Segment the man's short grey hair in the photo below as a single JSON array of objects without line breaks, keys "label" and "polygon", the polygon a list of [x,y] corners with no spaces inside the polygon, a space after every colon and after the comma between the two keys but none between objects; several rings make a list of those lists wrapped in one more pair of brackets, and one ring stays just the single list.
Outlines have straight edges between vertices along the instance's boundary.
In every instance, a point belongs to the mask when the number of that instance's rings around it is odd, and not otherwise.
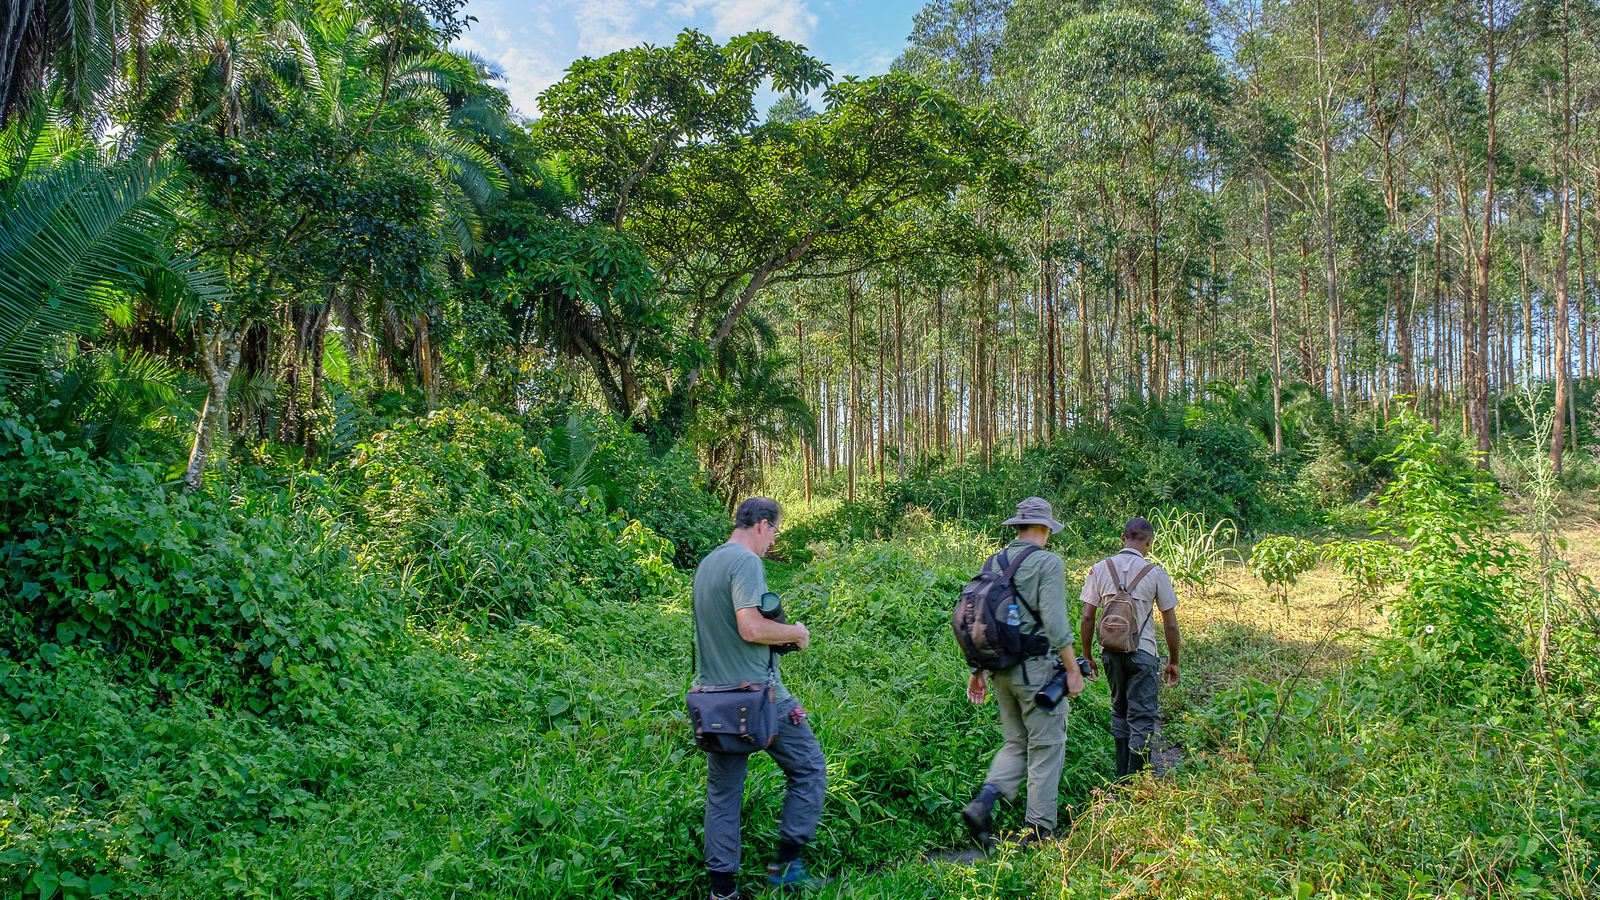
[{"label": "man's short grey hair", "polygon": [[1154,527],[1148,519],[1141,517],[1133,517],[1127,521],[1123,534],[1123,538],[1139,541],[1153,540],[1154,535]]},{"label": "man's short grey hair", "polygon": [[735,511],[735,528],[753,527],[764,520],[776,527],[781,517],[781,508],[775,500],[764,497],[751,497],[741,502]]}]

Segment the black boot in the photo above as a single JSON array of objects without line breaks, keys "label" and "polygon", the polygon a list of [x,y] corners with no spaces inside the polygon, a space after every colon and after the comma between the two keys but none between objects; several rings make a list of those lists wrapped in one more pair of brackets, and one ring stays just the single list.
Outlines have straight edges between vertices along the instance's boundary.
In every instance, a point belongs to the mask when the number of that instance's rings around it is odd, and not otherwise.
[{"label": "black boot", "polygon": [[1148,751],[1138,751],[1130,749],[1127,776],[1130,777],[1136,775],[1146,768],[1148,761]]},{"label": "black boot", "polygon": [[1130,740],[1125,737],[1115,737],[1116,747],[1116,774],[1119,779],[1129,774],[1130,756]]},{"label": "black boot", "polygon": [[972,839],[977,846],[986,852],[994,847],[992,812],[1000,794],[998,789],[986,784],[982,790],[961,810],[961,815]]}]

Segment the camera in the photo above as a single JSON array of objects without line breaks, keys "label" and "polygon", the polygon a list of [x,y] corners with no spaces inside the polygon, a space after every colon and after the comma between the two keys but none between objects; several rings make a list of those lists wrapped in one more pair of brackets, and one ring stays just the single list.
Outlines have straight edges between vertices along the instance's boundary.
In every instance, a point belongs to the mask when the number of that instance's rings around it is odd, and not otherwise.
[{"label": "camera", "polygon": [[[1040,689],[1033,698],[1036,705],[1047,710],[1054,710],[1068,694],[1068,668],[1059,660],[1054,660],[1054,675]],[[1086,660],[1080,657],[1075,660],[1082,675],[1087,677],[1092,673]]]},{"label": "camera", "polygon": [[[782,605],[781,597],[777,593],[769,591],[764,593],[760,599],[759,610],[763,617],[781,624],[787,624],[787,617]],[[772,646],[773,653],[783,654],[800,650],[796,642]]]}]

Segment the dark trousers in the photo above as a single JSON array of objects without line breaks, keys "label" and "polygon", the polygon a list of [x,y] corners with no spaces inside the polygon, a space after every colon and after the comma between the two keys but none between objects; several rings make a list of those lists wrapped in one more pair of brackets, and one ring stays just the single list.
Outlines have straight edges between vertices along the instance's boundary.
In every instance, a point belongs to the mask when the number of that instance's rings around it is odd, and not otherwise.
[{"label": "dark trousers", "polygon": [[[815,838],[826,791],[826,761],[809,722],[792,723],[789,713],[800,705],[792,698],[780,704],[780,728],[777,738],[766,751],[787,775],[787,786],[780,817],[779,839],[801,844],[809,843]],[[706,754],[708,763],[705,823],[705,860],[708,871],[738,872],[741,864],[741,809],[749,755]]]},{"label": "dark trousers", "polygon": [[1132,753],[1146,754],[1158,722],[1158,707],[1160,660],[1155,656],[1142,650],[1131,653],[1103,651],[1102,662],[1111,696],[1111,732],[1119,743],[1126,741]]}]

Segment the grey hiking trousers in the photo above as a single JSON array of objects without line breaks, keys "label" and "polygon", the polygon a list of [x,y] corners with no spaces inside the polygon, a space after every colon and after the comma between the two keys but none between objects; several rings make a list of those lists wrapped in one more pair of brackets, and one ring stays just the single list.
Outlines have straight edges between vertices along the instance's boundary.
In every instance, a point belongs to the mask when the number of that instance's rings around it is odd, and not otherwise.
[{"label": "grey hiking trousers", "polygon": [[1146,754],[1158,723],[1161,660],[1148,652],[1140,650],[1131,653],[1103,651],[1102,662],[1111,696],[1111,730],[1114,738],[1128,740],[1131,751]]},{"label": "grey hiking trousers", "polygon": [[1024,780],[1027,785],[1026,821],[1031,825],[1053,831],[1058,825],[1058,789],[1064,762],[1065,741],[1070,701],[1064,700],[1053,710],[1045,710],[1034,703],[1033,696],[1054,673],[1047,659],[1033,659],[1010,669],[995,673],[990,678],[990,688],[998,707],[1004,743],[993,759],[985,781],[999,789],[1008,800],[1014,799]]},{"label": "grey hiking trousers", "polygon": [[[801,844],[810,843],[816,836],[826,789],[826,761],[808,720],[795,725],[789,714],[800,706],[793,697],[779,703],[780,727],[777,738],[766,751],[788,777],[780,818],[779,838]],[[707,797],[705,819],[705,861],[708,872],[738,872],[741,865],[741,810],[749,756],[707,753]]]}]

